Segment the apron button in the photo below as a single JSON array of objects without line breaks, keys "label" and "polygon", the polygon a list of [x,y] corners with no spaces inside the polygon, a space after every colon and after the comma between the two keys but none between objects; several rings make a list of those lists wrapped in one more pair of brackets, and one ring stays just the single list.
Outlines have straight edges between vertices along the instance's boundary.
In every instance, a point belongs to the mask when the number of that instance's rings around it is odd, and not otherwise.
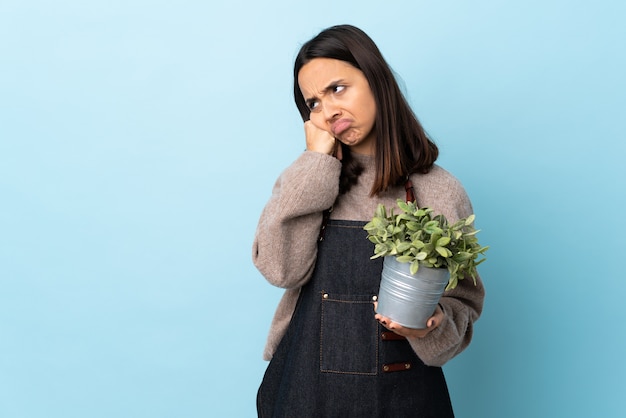
[{"label": "apron button", "polygon": [[322,297],[324,298],[322,299],[328,299],[328,294],[326,293],[324,293]]},{"label": "apron button", "polygon": [[377,296],[375,295],[373,296],[372,297],[372,301],[377,301]]}]

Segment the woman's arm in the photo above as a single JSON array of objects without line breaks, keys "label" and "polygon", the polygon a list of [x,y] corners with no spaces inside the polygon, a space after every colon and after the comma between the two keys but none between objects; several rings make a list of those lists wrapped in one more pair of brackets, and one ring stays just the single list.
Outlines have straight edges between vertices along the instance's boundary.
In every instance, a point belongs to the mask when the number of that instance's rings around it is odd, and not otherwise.
[{"label": "woman's arm", "polygon": [[[440,308],[443,314],[439,325],[422,337],[407,337],[409,342],[416,353],[425,364],[433,366],[441,366],[466,348],[471,341],[473,334],[473,325],[482,312],[485,291],[480,276],[476,280],[476,286],[471,276],[461,280],[456,288],[445,292],[440,302]],[[436,212],[443,213],[449,222],[453,223],[472,214],[473,210],[470,200],[460,182],[440,167],[434,167],[430,176],[432,181],[424,182],[417,178],[412,182],[418,187],[417,194],[420,205],[434,208]]]},{"label": "woman's arm", "polygon": [[337,197],[341,162],[333,156],[317,152],[306,151],[289,167],[284,171],[276,182],[269,200],[262,212],[257,228],[253,245],[253,262],[264,277],[273,285],[288,289],[300,287],[310,279],[315,264],[319,231],[321,224],[323,211],[331,207]]},{"label": "woman's arm", "polygon": [[456,288],[446,292],[440,301],[440,305],[443,309],[443,319],[439,325],[422,338],[407,338],[415,352],[425,364],[432,366],[441,366],[465,349],[470,344],[473,334],[473,324],[479,317],[482,311],[484,295],[484,288],[478,276],[475,286],[471,277],[461,280]]}]

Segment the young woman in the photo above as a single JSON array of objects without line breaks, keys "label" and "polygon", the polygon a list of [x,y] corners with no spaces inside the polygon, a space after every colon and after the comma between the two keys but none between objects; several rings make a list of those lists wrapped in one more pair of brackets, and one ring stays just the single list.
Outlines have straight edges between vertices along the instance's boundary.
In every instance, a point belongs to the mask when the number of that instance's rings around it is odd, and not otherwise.
[{"label": "young woman", "polygon": [[259,417],[453,417],[453,411],[441,366],[468,346],[472,337],[473,327],[482,310],[484,291],[481,281],[462,280],[454,290],[447,291],[425,329],[408,329],[374,312],[382,265],[381,259],[369,260],[374,250],[362,227],[373,216],[378,203],[394,208],[397,199],[407,196],[405,185],[410,186],[419,206],[427,206],[444,215],[452,222],[473,213],[469,198],[458,180],[434,163],[438,155],[438,148],[427,136],[402,94],[391,70],[373,41],[360,29],[346,24],[326,29],[302,46],[294,65],[294,99],[304,121],[306,151],[281,174],[260,217],[253,248],[253,261],[265,278],[272,284],[286,289],[272,323],[264,356],[270,362],[258,392],[257,403]]}]

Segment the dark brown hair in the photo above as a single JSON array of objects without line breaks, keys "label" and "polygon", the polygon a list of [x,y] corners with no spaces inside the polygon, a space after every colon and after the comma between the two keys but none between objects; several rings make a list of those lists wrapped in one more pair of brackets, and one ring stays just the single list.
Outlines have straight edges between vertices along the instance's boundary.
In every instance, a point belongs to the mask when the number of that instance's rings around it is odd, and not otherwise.
[{"label": "dark brown hair", "polygon": [[[438,156],[438,148],[428,137],[401,91],[390,67],[371,38],[361,30],[351,25],[339,25],[325,29],[302,46],[295,60],[294,69],[294,97],[296,105],[304,121],[309,120],[310,112],[298,84],[298,73],[303,66],[314,58],[330,58],[347,62],[364,73],[374,97],[377,109],[374,128],[376,135],[375,153],[376,175],[370,194],[375,195],[403,182],[411,173],[428,173]],[[349,148],[342,144],[343,158],[343,165],[340,183],[340,192],[345,193],[357,180],[362,170],[350,156]]]}]

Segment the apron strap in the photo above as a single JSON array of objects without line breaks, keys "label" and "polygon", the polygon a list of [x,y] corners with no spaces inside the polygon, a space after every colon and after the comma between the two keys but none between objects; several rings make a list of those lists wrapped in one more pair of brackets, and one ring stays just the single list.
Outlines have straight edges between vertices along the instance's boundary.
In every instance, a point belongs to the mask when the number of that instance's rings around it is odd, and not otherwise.
[{"label": "apron strap", "polygon": [[405,183],[406,199],[407,202],[416,202],[415,194],[413,185],[408,175],[407,174],[407,179]]},{"label": "apron strap", "polygon": [[332,212],[333,207],[331,206],[330,208],[323,211],[323,216],[321,225],[318,238],[318,241],[323,241],[324,237],[325,230],[328,223],[330,217],[330,213]]}]

